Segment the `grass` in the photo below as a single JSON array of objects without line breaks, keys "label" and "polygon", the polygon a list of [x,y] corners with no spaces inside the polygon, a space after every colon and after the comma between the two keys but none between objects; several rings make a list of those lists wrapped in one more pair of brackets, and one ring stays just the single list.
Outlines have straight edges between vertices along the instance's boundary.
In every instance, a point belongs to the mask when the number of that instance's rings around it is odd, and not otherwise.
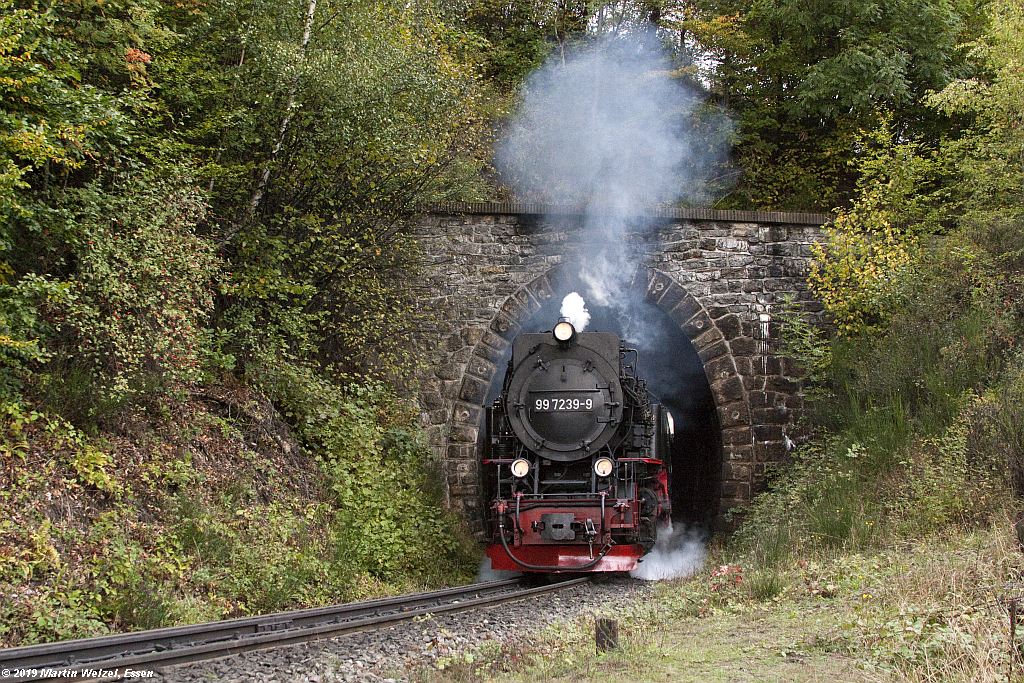
[{"label": "grass", "polygon": [[[989,527],[941,536],[872,553],[833,552],[810,557],[776,558],[774,566],[722,567],[728,557],[724,549],[713,550],[707,570],[692,578],[655,584],[653,597],[624,611],[602,610],[620,621],[621,645],[617,651],[595,653],[593,641],[594,613],[547,629],[535,637],[500,646],[496,644],[438,662],[437,668],[416,672],[416,679],[425,682],[492,681],[898,681],[968,683],[1006,681],[1011,662],[1005,597],[1021,593],[1024,562],[1008,519]],[[1013,680],[1024,680],[1024,670],[1018,662]],[[1017,647],[1024,645],[1024,623],[1022,619]]]}]

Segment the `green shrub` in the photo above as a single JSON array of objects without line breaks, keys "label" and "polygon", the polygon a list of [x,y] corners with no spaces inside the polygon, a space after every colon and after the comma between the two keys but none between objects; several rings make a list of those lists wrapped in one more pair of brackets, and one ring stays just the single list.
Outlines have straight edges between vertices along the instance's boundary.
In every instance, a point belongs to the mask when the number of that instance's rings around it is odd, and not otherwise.
[{"label": "green shrub", "polygon": [[311,451],[315,453],[328,480],[337,512],[333,525],[336,556],[355,572],[366,572],[379,579],[394,580],[415,574],[430,582],[467,577],[473,565],[476,550],[469,541],[462,520],[446,510],[438,482],[440,466],[412,427],[414,413],[382,385],[352,383],[344,390],[333,387],[309,371],[281,365],[271,371],[265,370],[260,379],[295,422]]},{"label": "green shrub", "polygon": [[999,383],[991,387],[973,404],[969,422],[970,430],[966,440],[966,458],[971,469],[995,471],[1009,477],[1013,492],[1019,499],[1024,499],[1024,355],[1019,350],[1011,360],[1003,377]]},{"label": "green shrub", "polygon": [[250,500],[251,493],[241,499],[228,495],[216,501],[206,502],[179,495],[174,504],[178,520],[175,526],[174,542],[189,559],[190,570],[200,585],[205,585],[208,591],[232,600],[234,612],[249,614],[264,613],[308,605],[342,601],[348,597],[351,578],[336,566],[330,550],[328,524],[330,516],[326,506],[289,500],[261,504]]},{"label": "green shrub", "polygon": [[756,601],[769,601],[778,596],[786,589],[788,582],[778,569],[761,569],[747,575],[745,579],[745,587],[751,598]]},{"label": "green shrub", "polygon": [[212,280],[218,269],[209,245],[193,233],[205,212],[203,195],[185,183],[147,178],[118,184],[111,193],[92,187],[81,191],[78,223],[87,247],[79,256],[79,269],[71,285],[70,301],[55,311],[62,331],[70,337],[69,348],[78,362],[94,374],[98,389],[112,397],[130,398],[198,379],[203,356],[203,329],[212,309]]},{"label": "green shrub", "polygon": [[8,284],[8,279],[12,279],[13,272],[3,273],[5,264],[0,260],[0,399],[15,399],[20,396],[25,384],[33,379],[33,370],[53,357],[46,344],[53,330],[41,314],[46,306],[63,303],[69,300],[70,284],[55,282],[36,275],[26,275],[13,284]]},{"label": "green shrub", "polygon": [[887,281],[890,295],[884,326],[828,337],[808,324],[792,306],[784,315],[785,352],[808,370],[809,421],[815,440],[797,450],[794,464],[772,482],[770,492],[757,500],[735,541],[762,566],[781,533],[793,553],[869,548],[955,526],[985,523],[1007,505],[1006,484],[1011,469],[1019,474],[1020,426],[1024,405],[1018,360],[1007,361],[1023,330],[1012,296],[1016,281],[1006,276],[1003,262],[960,230],[948,236],[932,239],[932,246],[920,253],[914,267]]}]

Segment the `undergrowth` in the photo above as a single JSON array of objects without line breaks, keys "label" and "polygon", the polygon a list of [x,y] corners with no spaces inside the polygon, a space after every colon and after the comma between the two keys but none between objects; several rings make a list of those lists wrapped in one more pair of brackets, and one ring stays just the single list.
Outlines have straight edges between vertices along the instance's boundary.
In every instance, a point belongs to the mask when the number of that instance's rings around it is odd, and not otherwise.
[{"label": "undergrowth", "polygon": [[66,421],[13,403],[4,404],[0,416],[0,505],[10,512],[0,522],[0,646],[12,646],[306,607],[465,582],[476,567],[475,549],[453,515],[446,512],[431,473],[432,460],[410,425],[408,412],[383,389],[354,390],[336,402],[321,394],[320,409],[333,413],[329,421],[319,416],[304,428],[301,443],[295,441],[264,399],[244,389],[212,391],[212,401],[186,400],[176,405],[172,418],[144,418],[123,428],[131,435],[108,433],[90,438]]}]

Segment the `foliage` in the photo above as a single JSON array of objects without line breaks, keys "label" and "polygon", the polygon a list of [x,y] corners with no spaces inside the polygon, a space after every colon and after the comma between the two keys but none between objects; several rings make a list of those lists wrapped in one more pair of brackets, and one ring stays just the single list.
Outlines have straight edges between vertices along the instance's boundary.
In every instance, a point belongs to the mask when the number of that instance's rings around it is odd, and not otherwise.
[{"label": "foliage", "polygon": [[1006,459],[1000,465],[1009,471],[1015,495],[1019,498],[1024,497],[1024,359],[1018,349],[1000,381],[985,391],[972,407],[971,431],[967,439],[967,458],[970,463],[990,463],[993,457]]},{"label": "foliage", "polygon": [[[328,372],[400,375],[415,351],[411,340],[423,314],[414,288],[402,285],[415,272],[416,247],[405,233],[406,216],[422,201],[472,192],[481,127],[475,68],[464,60],[466,36],[446,26],[432,3],[331,3],[219,3],[201,4],[130,0],[76,8],[60,3],[21,7],[8,0],[0,34],[4,165],[1,205],[5,218],[0,239],[8,306],[2,312],[0,355],[5,359],[4,386],[16,389],[30,371],[52,373],[54,386],[65,376],[84,374],[100,389],[131,400],[143,385],[167,386],[194,379],[203,358],[237,370],[257,358],[272,356],[319,362]],[[217,300],[201,291],[224,263]],[[150,252],[146,261],[131,262],[133,248]],[[72,352],[69,362],[53,360],[53,351]]]},{"label": "foliage", "polygon": [[922,98],[965,72],[964,56],[957,44],[976,35],[979,11],[973,4],[943,0],[851,3],[840,1],[773,0],[754,3],[733,0],[664,3],[660,23],[678,37],[678,49],[697,53],[690,68],[708,85],[711,94],[736,113],[739,139],[735,153],[744,175],[725,203],[769,208],[830,209],[851,196],[857,173],[848,163],[860,156],[857,139],[863,129],[873,129],[891,113],[896,123],[897,138],[934,140],[951,125],[940,113],[923,105]]},{"label": "foliage", "polygon": [[[755,504],[740,537],[741,543],[757,549],[781,532],[788,547],[864,547],[887,543],[904,533],[914,534],[946,525],[983,521],[1006,504],[1007,466],[995,453],[968,449],[968,433],[992,429],[989,393],[1005,383],[1005,356],[1020,334],[1019,318],[1003,298],[1001,269],[978,249],[946,247],[948,242],[964,240],[960,235],[938,240],[934,249],[922,250],[913,269],[905,272],[890,285],[896,293],[884,324],[828,338],[808,333],[803,323],[787,326],[790,331],[806,333],[788,343],[789,353],[810,370],[811,421],[818,433],[815,443],[798,449],[794,466],[776,480],[772,492]],[[856,292],[872,291],[867,284],[850,285]],[[778,519],[787,520],[779,532]]]},{"label": "foliage", "polygon": [[[339,602],[468,580],[476,566],[474,550],[450,515],[439,510],[438,490],[422,472],[424,449],[377,411],[395,407],[382,391],[348,395],[345,410],[324,433],[375,436],[375,466],[404,464],[406,468],[389,470],[384,487],[369,485],[360,493],[342,497],[355,468],[364,485],[370,478],[359,463],[284,451],[277,442],[263,442],[266,431],[277,433],[282,425],[250,414],[254,395],[243,392],[241,404],[227,403],[226,415],[187,401],[178,405],[174,419],[135,427],[133,440],[111,435],[106,449],[68,423],[10,403],[0,410],[0,504],[12,513],[0,522],[0,592],[9,597],[0,607],[0,642],[5,646],[209,620]],[[355,457],[363,451],[346,440],[337,451]],[[382,548],[371,548],[365,537],[379,538]],[[66,512],[52,516],[53,505]]]},{"label": "foliage", "polygon": [[989,85],[986,102],[962,97],[968,81],[956,81],[930,100],[936,107],[961,102],[958,113],[973,118],[971,133],[933,150],[917,143],[895,143],[887,125],[863,139],[867,150],[857,197],[850,210],[841,212],[827,244],[819,251],[809,280],[838,329],[832,339],[808,332],[803,320],[789,326],[796,334],[788,349],[810,372],[814,442],[797,450],[795,467],[775,480],[773,490],[758,500],[738,537],[738,549],[761,556],[780,543],[788,555],[831,549],[873,549],[936,531],[986,524],[1015,506],[1009,492],[1020,492],[1019,435],[1016,421],[1022,405],[1018,394],[1020,345],[1024,326],[1021,304],[1021,233],[1015,196],[992,189],[1014,185],[1017,172],[999,158],[1020,114],[1014,106],[1019,54],[1007,49],[1021,27],[1019,10],[996,2],[991,26],[972,54],[984,59]]},{"label": "foliage", "polygon": [[863,204],[838,215],[834,224],[825,230],[826,245],[816,244],[813,249],[816,260],[812,263],[808,278],[811,289],[827,309],[841,334],[855,335],[876,330],[886,323],[894,302],[893,283],[903,270],[912,267],[917,244],[915,236],[895,229],[869,196]]},{"label": "foliage", "polygon": [[[0,495],[15,514],[0,527],[1,640],[11,644],[320,603],[464,577],[469,556],[424,465],[427,458],[412,423],[389,415],[391,390],[372,378],[404,379],[418,358],[412,338],[426,317],[414,280],[420,255],[406,228],[416,206],[431,199],[479,196],[483,121],[473,35],[447,20],[440,2],[275,2],[124,0],[81,2],[0,0],[0,479]],[[243,440],[230,418],[217,438],[195,425],[198,442],[183,443],[176,411],[241,379],[255,383],[270,369],[305,381],[288,395],[296,406],[333,406],[333,419],[314,428],[311,411],[290,413],[321,465],[303,473],[315,486],[283,490],[267,479],[288,479],[289,467],[249,462],[246,448],[221,451],[231,476],[202,468],[207,446]],[[57,496],[63,517],[39,506]],[[445,538],[438,564],[434,538]]]},{"label": "foliage", "polygon": [[337,534],[334,538],[338,561],[358,572],[366,572],[386,581],[414,569],[426,576],[445,575],[469,560],[466,530],[456,516],[443,508],[440,465],[422,442],[411,430],[411,412],[380,386],[367,386],[338,392],[308,371],[268,371],[261,379],[264,387],[294,418],[304,439],[318,455],[318,460],[332,492],[336,513]]},{"label": "foliage", "polygon": [[986,4],[959,0],[906,0],[850,3],[839,0],[764,0],[623,0],[595,3],[494,3],[483,0],[456,4],[449,10],[453,15],[466,14],[469,31],[465,52],[481,62],[498,119],[507,114],[509,97],[545,54],[557,59],[571,45],[605,34],[618,35],[649,31],[652,26],[672,57],[673,75],[730,112],[737,124],[732,169],[724,174],[735,186],[719,200],[719,205],[774,209],[825,210],[848,203],[857,192],[858,165],[850,164],[863,156],[858,138],[890,119],[897,141],[917,140],[933,152],[943,136],[959,137],[965,119],[956,113],[929,106],[925,98],[956,79],[972,77],[980,71],[963,46],[979,37],[986,22]]},{"label": "foliage", "polygon": [[[458,20],[465,20],[470,33],[467,47],[478,53],[477,59],[483,66],[485,76],[506,92],[514,92],[516,87],[522,84],[528,74],[540,65],[550,49],[550,38],[558,39],[579,26],[562,27],[564,19],[550,3],[539,1],[510,3],[493,0],[477,0],[468,4],[462,16],[452,17]],[[566,7],[563,12],[571,11]]]},{"label": "foliage", "polygon": [[[198,99],[187,85],[196,77],[191,70],[169,73],[170,105],[191,123],[184,136],[205,161],[202,171],[212,189],[213,236],[232,269],[222,288],[218,324],[232,331],[228,350],[241,366],[265,356],[316,360],[339,371],[397,373],[409,360],[410,340],[418,322],[417,289],[406,286],[415,269],[416,249],[406,234],[406,217],[419,203],[460,192],[472,183],[474,144],[480,133],[473,69],[456,58],[455,37],[439,21],[430,3],[318,3],[307,44],[296,39],[307,2],[263,3],[244,10],[230,5],[214,8],[205,22],[186,15],[181,21],[187,57],[181,67],[197,65],[208,84],[207,99]],[[212,48],[219,55],[212,70],[205,55]],[[224,34],[240,36],[238,42],[220,40]]]},{"label": "foliage", "polygon": [[195,226],[205,214],[205,200],[195,188],[151,178],[118,186],[113,194],[90,186],[80,191],[81,212],[75,221],[88,248],[79,258],[77,274],[69,289],[68,301],[53,313],[60,331],[69,340],[57,347],[100,379],[102,390],[123,398],[160,385],[170,386],[196,380],[202,359],[202,334],[212,302],[212,282],[217,266],[208,244],[194,235]]},{"label": "foliage", "polygon": [[[81,87],[80,64],[68,56],[70,46],[60,36],[57,13],[52,9],[41,11],[21,8],[12,0],[4,0],[0,5],[0,129],[0,213],[6,220],[31,213],[31,201],[26,191],[31,189],[30,173],[41,171],[49,177],[82,168],[94,150],[102,127],[108,124],[112,112],[103,110],[112,103],[99,90],[89,86]],[[9,249],[12,236],[6,230],[0,234],[0,249]]]},{"label": "foliage", "polygon": [[971,45],[971,58],[979,63],[981,74],[972,78],[958,79],[939,92],[930,94],[927,100],[931,107],[949,115],[966,116],[971,122],[965,135],[948,143],[949,152],[956,160],[962,182],[956,186],[963,205],[969,210],[998,209],[1004,220],[1014,218],[1019,221],[1024,201],[1024,169],[1021,147],[1024,136],[1021,124],[1024,107],[1024,76],[1021,72],[1019,58],[1024,46],[1024,11],[1019,4],[1008,0],[996,0],[990,5],[991,24],[987,31]]},{"label": "foliage", "polygon": [[33,274],[20,279],[15,285],[0,284],[0,397],[12,401],[19,396],[26,380],[31,377],[33,367],[37,367],[51,358],[51,352],[43,345],[42,338],[55,332],[52,325],[47,323],[45,310],[70,300],[70,285],[65,282],[56,282]]}]

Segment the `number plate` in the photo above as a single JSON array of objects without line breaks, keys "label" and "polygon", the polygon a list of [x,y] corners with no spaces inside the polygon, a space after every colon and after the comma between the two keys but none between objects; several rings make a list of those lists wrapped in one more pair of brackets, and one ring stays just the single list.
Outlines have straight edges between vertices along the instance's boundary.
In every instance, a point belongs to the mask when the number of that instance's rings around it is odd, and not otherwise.
[{"label": "number plate", "polygon": [[591,411],[595,409],[596,403],[592,395],[583,396],[577,395],[557,395],[540,398],[536,397],[531,399],[530,408],[533,412],[568,412]]}]

